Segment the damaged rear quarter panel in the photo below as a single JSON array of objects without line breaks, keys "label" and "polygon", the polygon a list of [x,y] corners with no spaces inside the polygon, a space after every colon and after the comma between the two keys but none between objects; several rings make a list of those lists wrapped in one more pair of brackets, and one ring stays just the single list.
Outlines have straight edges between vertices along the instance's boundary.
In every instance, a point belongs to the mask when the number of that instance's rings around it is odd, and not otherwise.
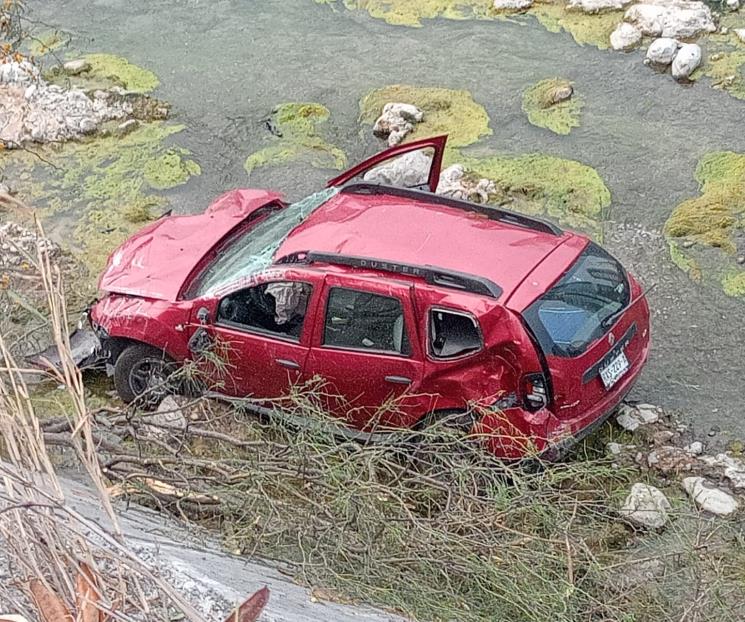
[{"label": "damaged rear quarter panel", "polygon": [[[518,319],[493,299],[471,294],[455,293],[417,289],[417,308],[426,329],[421,332],[421,351],[426,352],[423,391],[438,395],[436,410],[465,409],[470,403],[490,404],[502,398],[516,397],[519,377],[526,358],[525,351],[532,354],[533,348]],[[479,324],[484,346],[480,351],[457,358],[439,359],[431,355],[428,341],[430,314],[431,309],[451,310],[473,316]]]}]

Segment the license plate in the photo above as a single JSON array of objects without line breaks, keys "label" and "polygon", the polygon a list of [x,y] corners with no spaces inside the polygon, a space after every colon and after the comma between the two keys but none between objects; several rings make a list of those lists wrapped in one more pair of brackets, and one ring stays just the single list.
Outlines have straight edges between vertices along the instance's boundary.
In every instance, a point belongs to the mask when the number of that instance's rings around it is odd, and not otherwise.
[{"label": "license plate", "polygon": [[616,384],[619,379],[629,370],[629,363],[625,354],[622,350],[617,356],[610,361],[607,365],[600,369],[600,373],[601,379],[606,389],[609,389]]}]

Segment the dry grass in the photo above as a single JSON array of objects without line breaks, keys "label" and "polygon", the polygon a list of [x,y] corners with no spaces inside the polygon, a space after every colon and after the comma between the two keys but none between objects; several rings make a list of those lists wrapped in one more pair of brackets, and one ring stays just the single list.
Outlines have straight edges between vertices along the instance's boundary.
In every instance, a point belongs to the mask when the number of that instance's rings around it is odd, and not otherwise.
[{"label": "dry grass", "polygon": [[[71,406],[65,412],[69,433],[67,443],[74,451],[108,518],[108,525],[102,526],[81,516],[67,501],[49,454],[24,378],[25,370],[19,366],[8,349],[4,336],[0,333],[0,430],[4,462],[0,462],[0,532],[1,550],[15,576],[15,583],[0,586],[0,601],[14,612],[35,620],[40,613],[31,603],[54,601],[55,611],[76,611],[76,585],[83,568],[96,578],[96,608],[113,620],[166,619],[176,611],[194,622],[204,622],[197,611],[134,554],[123,539],[100,468],[93,438],[91,418],[85,404],[83,381],[70,356],[68,326],[59,272],[50,264],[48,256],[41,250],[37,265],[47,295],[51,332],[62,356],[62,366],[54,375],[54,381],[63,385]],[[156,590],[161,598],[145,598],[144,583]]]},{"label": "dry grass", "polygon": [[[738,620],[739,608],[745,606],[741,566],[745,558],[738,523],[711,523],[692,512],[680,491],[667,489],[676,507],[672,524],[663,534],[636,532],[616,511],[639,474],[635,467],[620,468],[588,446],[568,463],[535,466],[505,465],[480,449],[479,444],[450,429],[434,428],[413,438],[409,433],[393,434],[386,444],[366,445],[333,437],[318,398],[323,388],[312,384],[275,412],[265,410],[260,420],[250,413],[256,405],[246,401],[247,410],[200,399],[181,407],[188,416],[186,426],[153,423],[149,416],[131,411],[109,412],[105,416],[109,432],[116,430],[123,442],[104,462],[104,472],[137,500],[221,530],[229,551],[281,561],[302,581],[335,599],[370,602],[421,620],[457,620],[479,622],[513,619],[540,622],[691,620]],[[300,427],[287,414],[301,416],[305,423]]]}]

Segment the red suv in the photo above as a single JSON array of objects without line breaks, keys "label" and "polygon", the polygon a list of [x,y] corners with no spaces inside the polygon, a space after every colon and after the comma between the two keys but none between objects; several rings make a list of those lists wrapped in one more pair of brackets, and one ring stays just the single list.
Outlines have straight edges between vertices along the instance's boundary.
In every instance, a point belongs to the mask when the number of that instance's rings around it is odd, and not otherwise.
[{"label": "red suv", "polygon": [[[647,359],[650,338],[649,309],[640,286],[611,255],[583,235],[565,231],[550,223],[504,209],[436,195],[446,137],[435,137],[391,148],[330,181],[324,190],[290,205],[278,193],[264,190],[233,190],[223,195],[201,215],[164,217],[147,226],[112,253],[99,285],[105,295],[91,308],[90,321],[111,364],[117,392],[128,403],[158,387],[166,368],[202,358],[195,354],[219,342],[224,365],[203,364],[210,383],[222,395],[260,400],[285,396],[293,386],[321,376],[327,408],[363,438],[393,429],[416,428],[441,416],[463,413],[472,433],[482,435],[493,452],[512,459],[534,451],[552,454],[601,424],[628,393]],[[427,173],[406,171],[407,188],[369,182],[413,150],[428,152]]]}]

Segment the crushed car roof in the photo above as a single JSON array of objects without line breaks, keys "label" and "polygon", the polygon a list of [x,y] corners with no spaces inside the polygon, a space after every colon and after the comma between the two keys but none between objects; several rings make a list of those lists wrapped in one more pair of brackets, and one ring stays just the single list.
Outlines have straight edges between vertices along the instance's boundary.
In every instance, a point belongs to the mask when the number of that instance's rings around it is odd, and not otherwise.
[{"label": "crushed car roof", "polygon": [[535,221],[536,226],[514,224],[486,216],[487,209],[470,211],[427,198],[424,193],[379,192],[369,193],[341,192],[316,209],[286,237],[274,255],[275,260],[305,252],[334,253],[349,256],[373,258],[394,263],[430,266],[485,278],[497,284],[507,297],[545,257],[573,235],[559,230],[552,232],[541,221]]}]

